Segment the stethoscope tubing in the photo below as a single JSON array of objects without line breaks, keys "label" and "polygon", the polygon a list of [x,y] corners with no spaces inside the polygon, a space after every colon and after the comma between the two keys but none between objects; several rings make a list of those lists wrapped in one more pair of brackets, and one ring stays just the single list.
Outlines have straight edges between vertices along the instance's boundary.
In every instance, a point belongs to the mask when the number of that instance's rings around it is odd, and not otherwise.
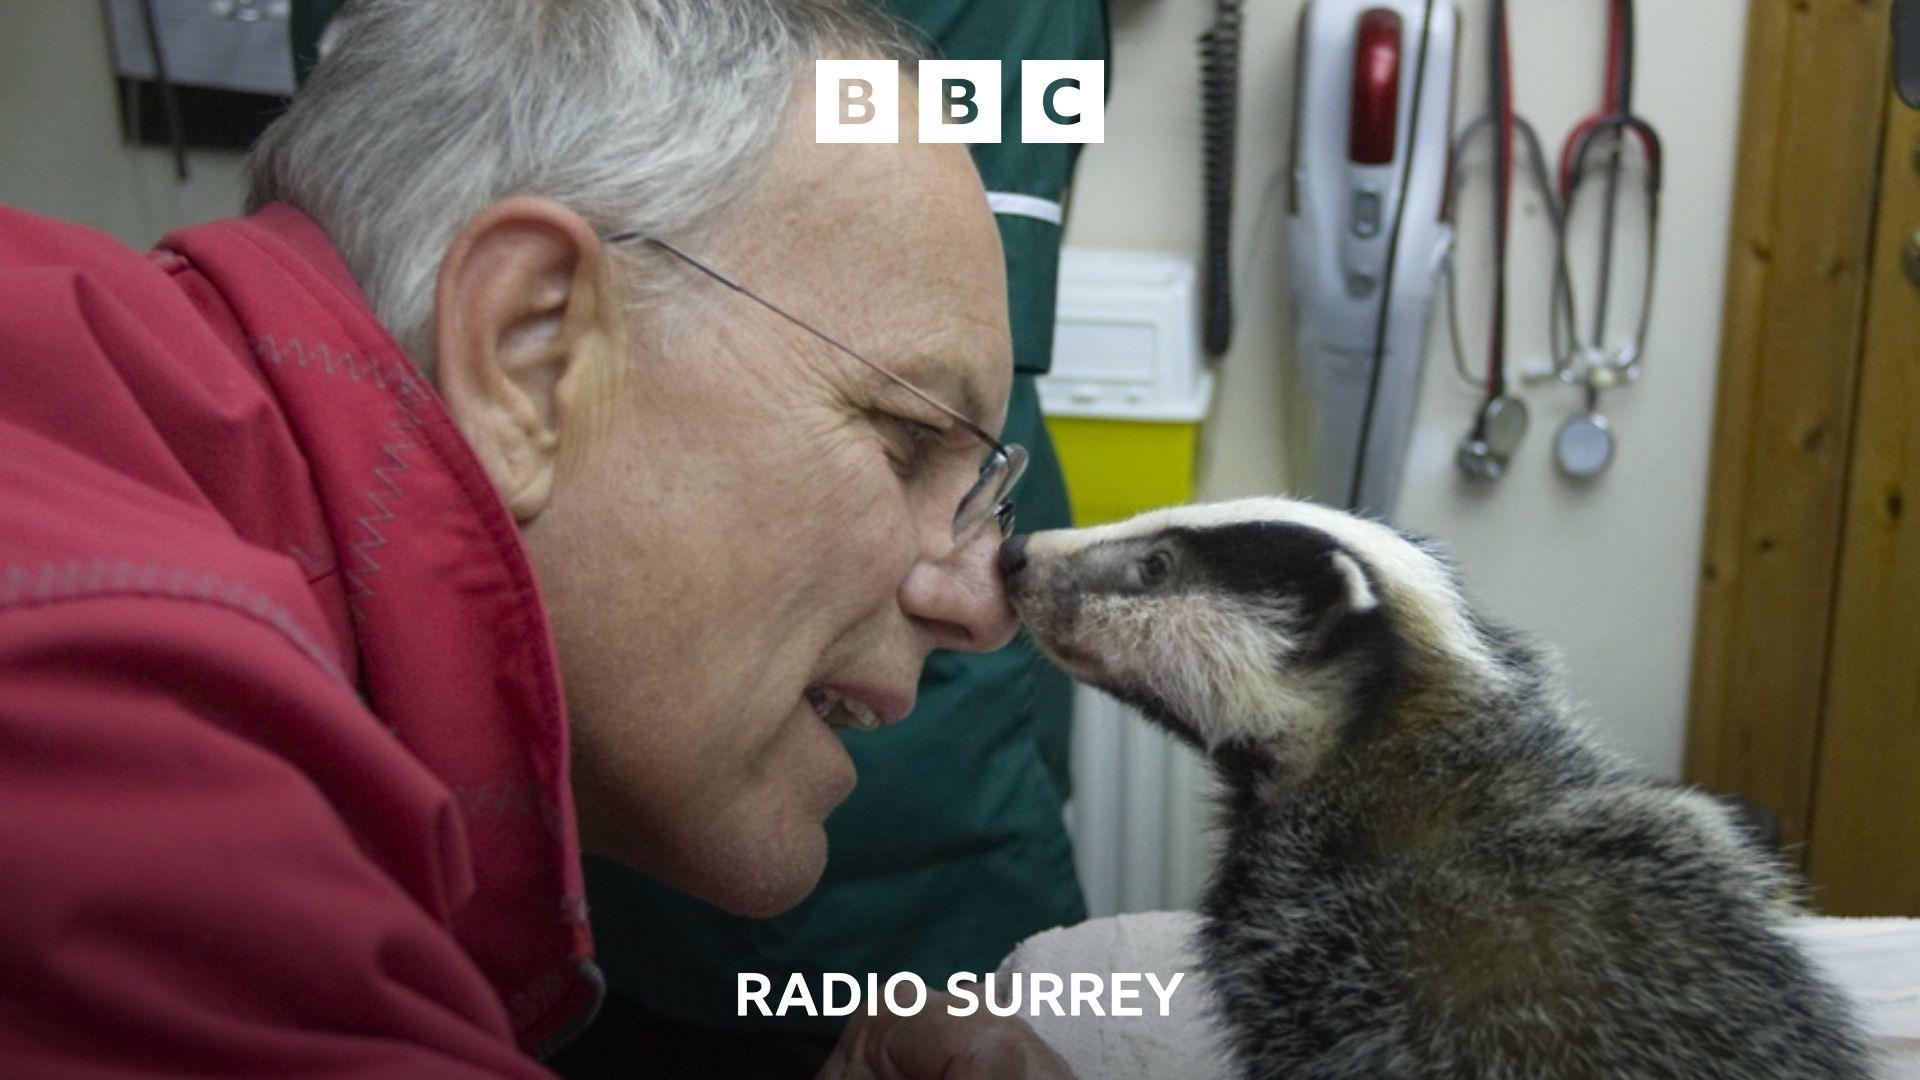
[{"label": "stethoscope tubing", "polygon": [[[1659,228],[1664,172],[1663,140],[1648,120],[1618,107],[1631,99],[1631,47],[1625,36],[1634,24],[1629,0],[1612,0],[1614,29],[1609,38],[1609,82],[1604,105],[1577,124],[1563,147],[1556,173],[1550,173],[1537,129],[1523,117],[1510,115],[1510,129],[1525,150],[1527,169],[1546,207],[1555,250],[1550,328],[1553,377],[1572,386],[1599,383],[1634,382],[1641,372],[1657,276]],[[1569,230],[1590,157],[1609,135],[1637,140],[1646,161],[1647,247],[1638,318],[1632,337],[1621,348],[1609,349],[1603,344],[1614,263],[1619,164],[1617,141],[1609,165],[1594,334],[1584,340],[1579,333],[1578,303],[1572,283]],[[1450,334],[1456,370],[1467,383],[1485,387],[1489,401],[1505,388],[1505,370],[1493,362],[1504,357],[1504,229],[1497,231],[1494,337],[1489,352],[1489,369],[1478,376],[1468,371],[1459,327],[1458,290],[1450,255],[1447,276]],[[1447,202],[1449,215],[1465,183],[1465,164],[1471,144],[1502,119],[1501,112],[1511,106],[1511,83],[1495,85],[1495,105],[1472,120],[1455,139]],[[1496,0],[1494,55],[1503,80],[1510,69],[1510,54],[1499,42],[1504,33],[1504,5]],[[1496,181],[1509,172],[1511,156],[1502,156],[1496,171]],[[1511,211],[1496,205],[1496,228],[1502,226]]]},{"label": "stethoscope tubing", "polygon": [[[1644,344],[1650,328],[1657,273],[1663,173],[1663,147],[1658,133],[1643,117],[1622,113],[1590,119],[1576,132],[1572,155],[1573,181],[1563,196],[1562,255],[1557,273],[1570,275],[1570,263],[1565,253],[1566,237],[1586,171],[1588,157],[1602,135],[1610,131],[1622,142],[1630,135],[1641,143],[1646,157],[1647,241],[1638,319],[1630,339],[1617,350],[1603,345],[1612,274],[1617,174],[1611,166],[1603,224],[1600,278],[1596,285],[1596,315],[1593,333],[1585,343],[1579,339],[1576,299],[1568,279],[1564,307],[1556,305],[1551,329],[1555,373],[1563,382],[1592,382],[1593,372],[1604,372],[1603,380],[1632,382],[1639,377],[1644,360]],[[1618,157],[1619,145],[1611,150]]]},{"label": "stethoscope tubing", "polygon": [[[1473,143],[1490,130],[1496,132],[1495,178],[1495,281],[1487,366],[1483,375],[1473,375],[1467,368],[1461,331],[1456,266],[1449,251],[1445,285],[1449,333],[1456,371],[1465,382],[1484,389],[1483,408],[1506,393],[1505,334],[1506,282],[1512,199],[1513,147],[1516,137],[1524,149],[1528,173],[1544,204],[1553,238],[1554,259],[1553,300],[1556,317],[1571,306],[1571,275],[1566,264],[1565,217],[1536,127],[1514,110],[1510,41],[1504,0],[1494,0],[1490,21],[1491,91],[1489,108],[1469,122],[1456,137],[1452,147],[1453,167],[1448,179],[1447,212],[1450,217],[1459,192],[1465,188],[1466,166]],[[1482,434],[1476,422],[1475,436]]]},{"label": "stethoscope tubing", "polygon": [[[1513,129],[1525,153],[1529,174],[1542,200],[1553,241],[1555,268],[1553,282],[1553,302],[1556,309],[1572,307],[1571,275],[1566,264],[1565,217],[1551,179],[1543,144],[1534,126],[1523,117],[1514,116]],[[1475,374],[1467,369],[1458,300],[1457,276],[1450,262],[1445,284],[1448,323],[1456,370],[1466,383],[1477,388],[1504,387],[1504,379],[1497,383],[1487,374]],[[1455,144],[1454,193],[1463,190],[1466,152],[1476,140],[1491,129],[1496,118],[1488,112],[1477,117],[1462,130]],[[1497,292],[1505,292],[1504,276],[1494,285]]]},{"label": "stethoscope tubing", "polygon": [[[1445,275],[1448,332],[1457,374],[1485,395],[1461,454],[1494,455],[1497,462],[1476,461],[1468,471],[1497,476],[1506,458],[1489,441],[1489,421],[1498,411],[1517,412],[1524,431],[1524,403],[1507,397],[1505,333],[1506,279],[1516,138],[1525,152],[1525,166],[1543,201],[1552,233],[1554,262],[1550,326],[1552,377],[1583,389],[1584,411],[1571,418],[1556,437],[1556,456],[1567,475],[1589,478],[1604,470],[1611,457],[1612,431],[1597,411],[1600,391],[1639,377],[1655,291],[1664,154],[1662,139],[1648,120],[1632,112],[1634,13],[1631,0],[1610,0],[1606,86],[1601,107],[1577,123],[1561,150],[1557,173],[1551,171],[1536,128],[1514,112],[1510,41],[1504,0],[1493,0],[1490,16],[1490,106],[1460,131],[1453,144],[1445,206],[1449,220],[1465,180],[1466,153],[1482,134],[1495,131],[1494,283],[1486,370],[1478,376],[1468,370],[1461,328],[1455,252],[1447,252]],[[1630,339],[1617,349],[1605,346],[1614,271],[1624,155],[1629,140],[1637,142],[1645,161],[1647,240],[1639,317]],[[1591,339],[1582,340],[1570,260],[1570,231],[1576,204],[1587,177],[1593,175],[1591,156],[1603,145],[1607,152],[1597,285]],[[1605,443],[1607,452],[1594,459],[1591,445],[1581,451],[1585,465],[1568,461],[1569,431],[1583,424],[1582,432]]]},{"label": "stethoscope tubing", "polygon": [[[1564,382],[1586,385],[1590,408],[1602,385],[1638,379],[1644,357],[1644,343],[1649,331],[1657,267],[1660,210],[1664,167],[1664,147],[1656,128],[1632,110],[1636,23],[1633,0],[1610,0],[1606,90],[1601,108],[1576,125],[1562,148],[1558,180],[1563,213],[1561,273],[1571,273],[1564,246],[1583,178],[1588,175],[1589,156],[1607,133],[1613,135],[1607,164],[1592,334],[1586,342],[1580,340],[1576,307],[1569,279],[1566,306],[1555,305],[1551,330],[1555,375]],[[1628,137],[1638,140],[1646,163],[1647,234],[1646,263],[1638,321],[1628,343],[1614,351],[1604,345],[1612,291],[1622,156]]]}]

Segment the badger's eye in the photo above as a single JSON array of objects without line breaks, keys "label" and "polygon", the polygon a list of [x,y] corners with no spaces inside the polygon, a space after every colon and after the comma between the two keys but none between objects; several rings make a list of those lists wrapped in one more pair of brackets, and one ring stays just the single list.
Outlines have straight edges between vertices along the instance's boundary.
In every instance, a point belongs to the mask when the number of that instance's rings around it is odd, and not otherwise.
[{"label": "badger's eye", "polygon": [[1163,550],[1156,550],[1140,560],[1138,571],[1141,584],[1146,587],[1154,587],[1164,582],[1172,568],[1172,560],[1170,554]]}]

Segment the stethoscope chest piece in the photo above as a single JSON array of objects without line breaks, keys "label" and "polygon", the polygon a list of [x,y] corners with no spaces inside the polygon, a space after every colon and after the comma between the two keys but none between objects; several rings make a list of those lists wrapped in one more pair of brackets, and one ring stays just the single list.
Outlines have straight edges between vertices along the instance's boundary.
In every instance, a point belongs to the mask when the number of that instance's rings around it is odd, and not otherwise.
[{"label": "stethoscope chest piece", "polygon": [[1491,452],[1500,458],[1510,458],[1520,447],[1528,430],[1529,416],[1524,400],[1503,394],[1487,401],[1481,413],[1484,438]]},{"label": "stethoscope chest piece", "polygon": [[1571,416],[1561,424],[1555,438],[1555,459],[1561,473],[1573,479],[1592,479],[1604,473],[1614,457],[1615,440],[1610,426],[1603,416],[1592,410]]},{"label": "stethoscope chest piece", "polygon": [[1528,413],[1524,400],[1502,394],[1487,401],[1481,410],[1473,431],[1460,445],[1457,460],[1462,471],[1472,478],[1483,480],[1498,480],[1504,476],[1509,461],[1524,440],[1528,425]]}]

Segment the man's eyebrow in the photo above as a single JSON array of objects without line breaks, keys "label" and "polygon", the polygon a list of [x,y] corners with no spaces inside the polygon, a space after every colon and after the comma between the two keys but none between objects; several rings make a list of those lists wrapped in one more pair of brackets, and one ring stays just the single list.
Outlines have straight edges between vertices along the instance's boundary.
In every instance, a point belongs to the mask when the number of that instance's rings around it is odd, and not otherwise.
[{"label": "man's eyebrow", "polygon": [[932,354],[912,354],[889,361],[888,371],[914,384],[939,401],[990,433],[997,427],[995,413],[989,409],[976,380],[963,374],[959,366],[951,357]]}]

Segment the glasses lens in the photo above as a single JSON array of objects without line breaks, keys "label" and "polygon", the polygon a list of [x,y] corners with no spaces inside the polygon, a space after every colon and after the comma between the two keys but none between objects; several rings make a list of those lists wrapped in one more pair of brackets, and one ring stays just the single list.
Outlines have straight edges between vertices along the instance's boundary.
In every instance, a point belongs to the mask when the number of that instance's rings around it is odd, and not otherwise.
[{"label": "glasses lens", "polygon": [[1008,496],[1024,474],[1029,460],[1027,450],[1016,444],[1008,444],[991,452],[983,465],[978,479],[962,500],[954,518],[954,539],[956,546],[963,545],[975,538],[990,518],[998,523],[1004,537],[1011,528],[1013,510]]}]

